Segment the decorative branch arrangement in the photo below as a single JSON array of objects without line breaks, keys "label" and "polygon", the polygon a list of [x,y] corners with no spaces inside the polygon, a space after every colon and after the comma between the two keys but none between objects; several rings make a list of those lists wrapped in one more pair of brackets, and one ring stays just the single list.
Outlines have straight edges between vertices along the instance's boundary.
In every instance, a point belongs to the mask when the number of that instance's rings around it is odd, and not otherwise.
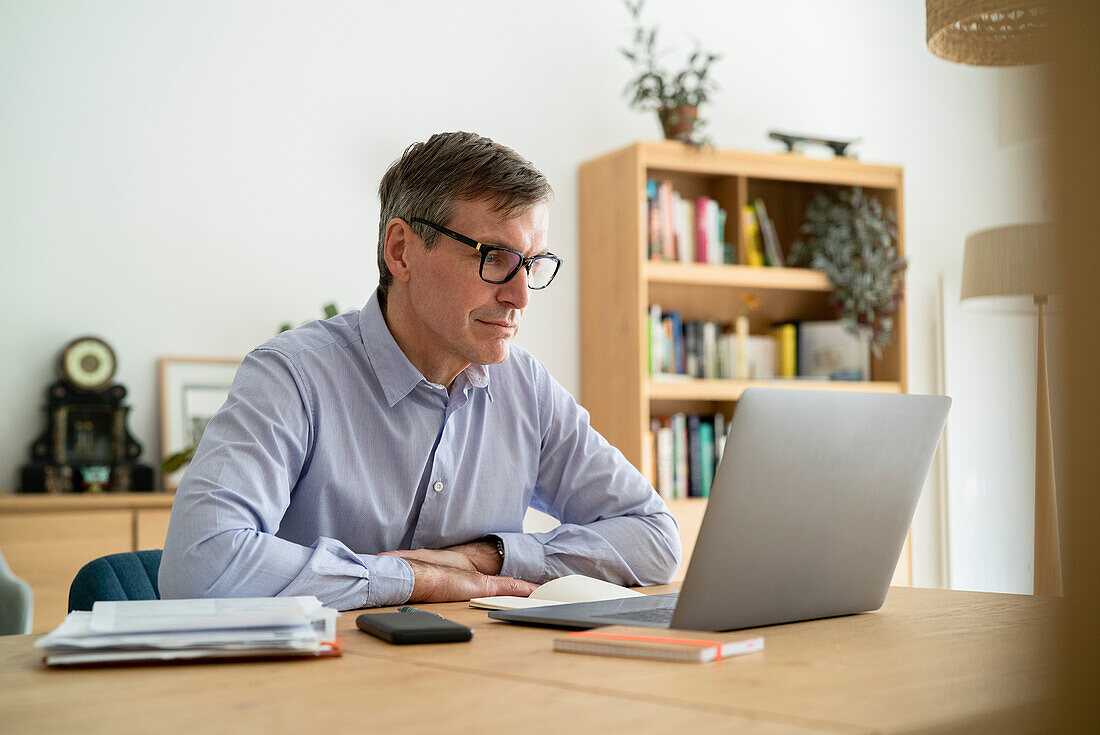
[{"label": "decorative branch arrangement", "polygon": [[825,273],[835,288],[833,300],[847,329],[855,334],[868,333],[873,353],[878,358],[893,339],[896,312],[902,298],[907,260],[898,255],[896,217],[891,208],[885,208],[876,197],[866,195],[860,187],[832,189],[828,194],[818,194],[807,207],[806,220],[801,229],[807,240],[794,243],[789,261],[792,265],[806,264]]}]

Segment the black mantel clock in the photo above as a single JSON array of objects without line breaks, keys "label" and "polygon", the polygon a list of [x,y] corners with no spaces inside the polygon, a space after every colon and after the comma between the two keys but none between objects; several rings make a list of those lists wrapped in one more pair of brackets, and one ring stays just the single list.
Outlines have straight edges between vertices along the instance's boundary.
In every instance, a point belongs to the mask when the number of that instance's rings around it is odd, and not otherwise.
[{"label": "black mantel clock", "polygon": [[124,386],[112,383],[117,364],[115,353],[107,343],[95,337],[86,336],[72,340],[62,351],[59,363],[60,380],[48,386],[46,411],[48,418],[48,427],[31,446],[31,463],[23,466],[21,493],[111,492],[153,491],[153,468],[138,462],[142,447],[129,433],[126,426],[129,407],[122,404],[127,392]]}]

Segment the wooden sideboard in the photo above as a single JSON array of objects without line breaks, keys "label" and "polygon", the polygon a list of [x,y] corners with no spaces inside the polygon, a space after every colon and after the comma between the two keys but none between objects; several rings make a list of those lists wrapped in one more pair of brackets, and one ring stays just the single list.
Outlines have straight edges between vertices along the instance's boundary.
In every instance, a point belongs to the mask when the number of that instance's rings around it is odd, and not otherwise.
[{"label": "wooden sideboard", "polygon": [[163,547],[174,495],[169,493],[134,493],[91,495],[26,495],[0,494],[0,550],[14,573],[28,582],[34,591],[34,633],[44,633],[56,627],[66,615],[69,587],[76,573],[87,562],[107,554]]}]

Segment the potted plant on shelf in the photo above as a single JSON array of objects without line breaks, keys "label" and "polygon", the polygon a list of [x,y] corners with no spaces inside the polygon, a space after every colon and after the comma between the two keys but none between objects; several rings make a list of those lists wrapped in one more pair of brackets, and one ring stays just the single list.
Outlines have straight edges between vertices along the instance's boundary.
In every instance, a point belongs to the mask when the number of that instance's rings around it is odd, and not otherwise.
[{"label": "potted plant on shelf", "polygon": [[695,50],[689,55],[686,66],[676,72],[668,71],[658,63],[657,28],[643,27],[640,15],[645,0],[623,0],[635,23],[632,47],[619,50],[635,67],[636,75],[627,85],[624,92],[630,99],[630,108],[637,110],[653,110],[657,112],[665,138],[672,140],[678,140],[694,145],[701,145],[704,141],[698,136],[706,121],[699,116],[699,107],[718,87],[709,76],[711,66],[721,56],[702,50],[697,44]]},{"label": "potted plant on shelf", "polygon": [[792,265],[806,264],[825,273],[834,287],[832,300],[848,330],[856,334],[867,333],[874,354],[878,358],[893,339],[896,312],[903,293],[903,279],[907,261],[897,253],[896,215],[875,197],[866,195],[860,187],[834,189],[816,196],[807,207],[806,220],[801,229],[807,240],[794,243],[789,260]]}]

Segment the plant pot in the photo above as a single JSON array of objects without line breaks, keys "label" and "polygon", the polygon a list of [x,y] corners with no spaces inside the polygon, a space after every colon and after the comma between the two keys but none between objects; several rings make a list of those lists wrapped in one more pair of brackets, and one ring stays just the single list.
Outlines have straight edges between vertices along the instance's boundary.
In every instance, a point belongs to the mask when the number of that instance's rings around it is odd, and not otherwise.
[{"label": "plant pot", "polygon": [[698,117],[698,110],[696,105],[682,105],[674,108],[663,107],[658,109],[658,114],[665,138],[671,140],[677,140],[688,143],[694,143],[694,132]]}]

